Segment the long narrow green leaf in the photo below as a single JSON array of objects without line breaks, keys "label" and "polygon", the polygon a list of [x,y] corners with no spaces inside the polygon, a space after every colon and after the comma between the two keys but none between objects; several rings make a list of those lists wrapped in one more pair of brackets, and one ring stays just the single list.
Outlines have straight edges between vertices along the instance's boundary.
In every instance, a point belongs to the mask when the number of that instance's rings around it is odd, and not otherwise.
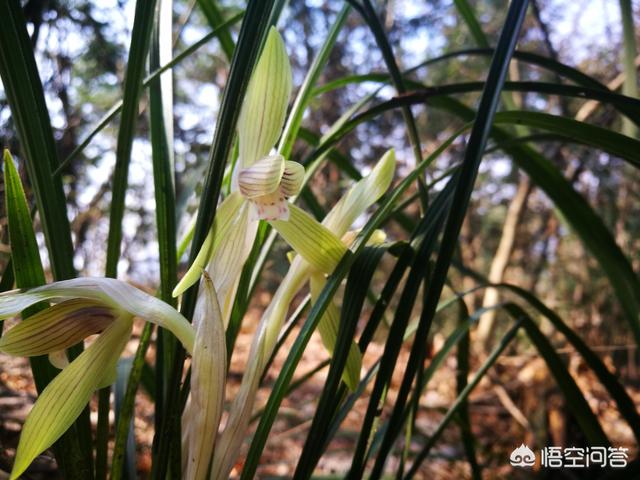
[{"label": "long narrow green leaf", "polygon": [[60,280],[73,277],[75,273],[73,266],[73,249],[65,200],[61,181],[57,179],[52,181],[50,172],[58,166],[55,143],[43,91],[34,57],[26,28],[26,23],[19,0],[0,1],[0,16],[3,20],[0,32],[0,73],[25,158],[27,170],[32,183],[49,253],[52,271],[55,279]]},{"label": "long narrow green leaf", "polygon": [[132,35],[124,84],[123,105],[121,119],[118,133],[116,153],[116,161],[113,178],[106,265],[105,270],[108,277],[117,277],[117,268],[120,257],[120,253],[122,234],[122,223],[125,207],[125,198],[128,181],[128,173],[138,111],[143,78],[153,22],[156,0],[137,0]]},{"label": "long narrow green leaf", "polygon": [[360,434],[352,460],[352,464],[347,479],[355,479],[363,477],[371,433],[378,414],[379,404],[389,384],[401,348],[404,340],[404,336],[419,290],[421,282],[427,277],[429,265],[428,261],[435,247],[436,241],[441,232],[450,201],[457,182],[457,178],[453,178],[426,212],[416,231],[411,243],[414,250],[411,260],[412,264],[391,325],[381,360],[380,367],[369,399],[366,413],[360,430]]},{"label": "long narrow green leaf", "polygon": [[[176,222],[176,208],[173,152],[173,115],[172,74],[170,69],[158,77],[151,79],[149,85],[150,106],[149,114],[156,212],[156,224],[158,235],[160,278],[159,298],[175,307],[176,302],[171,293],[177,281]],[[172,1],[160,0],[151,42],[149,60],[150,71],[159,71],[162,64],[167,64],[166,59],[172,57],[172,24],[171,19]],[[173,359],[171,354],[175,348],[175,338],[165,329],[157,329],[156,385],[155,424],[156,430],[160,429],[166,394],[164,386],[171,371]],[[126,401],[133,402],[142,371],[141,366],[148,343],[140,340],[126,396]]]},{"label": "long narrow green leaf", "polygon": [[[46,281],[33,226],[30,212],[19,175],[15,167],[9,151],[4,150],[4,163],[5,204],[9,230],[9,237],[12,248],[12,262],[17,288],[27,288],[43,285]],[[75,470],[83,465],[82,452],[79,447],[75,426],[56,443],[54,448],[61,470],[73,478],[80,478],[80,475],[87,475],[89,479],[93,473],[89,470]],[[30,357],[31,367],[38,392],[42,392],[47,385],[56,376],[57,371],[51,364],[46,356]],[[23,312],[22,316],[23,320],[44,309],[47,305],[36,305]]]},{"label": "long narrow green leaf", "polygon": [[611,372],[600,358],[555,312],[547,307],[536,297],[531,292],[510,284],[498,284],[493,287],[508,289],[522,298],[551,322],[554,327],[563,335],[582,357],[595,374],[614,400],[620,413],[634,433],[635,438],[640,441],[640,416],[634,402],[616,376]]},{"label": "long narrow green leaf", "polygon": [[470,31],[476,44],[482,48],[489,48],[489,42],[480,25],[476,17],[470,4],[465,0],[454,0],[454,3],[457,9]]},{"label": "long narrow green leaf", "polygon": [[[51,270],[56,281],[71,278],[76,274],[73,264],[73,247],[63,188],[60,178],[51,180],[51,173],[58,165],[55,142],[43,90],[20,2],[16,0],[0,1],[0,16],[3,20],[0,30],[0,75],[25,157],[27,170],[32,184],[48,250]],[[58,455],[61,467],[68,478],[92,476],[92,463],[90,429],[88,409],[81,414],[69,436],[74,445],[69,445],[68,461]],[[69,349],[70,358],[75,358],[82,350],[82,344]]]},{"label": "long narrow green leaf", "polygon": [[225,21],[217,1],[213,0],[197,0],[198,5],[202,11],[213,31],[215,31],[223,51],[228,60],[232,59],[234,49],[235,45],[230,33],[227,29],[221,29],[219,28]]},{"label": "long narrow green leaf", "polygon": [[[405,94],[406,90],[405,82],[397,63],[391,46],[379,17],[370,0],[362,0],[362,6],[355,0],[346,0],[359,11],[373,34],[378,47],[380,50],[387,68],[390,74],[394,86],[399,95]],[[422,151],[421,144],[414,116],[409,106],[402,107],[402,113],[407,129],[407,133],[414,155],[415,164],[418,164],[422,159]]]},{"label": "long narrow green leaf", "polygon": [[[623,91],[624,95],[633,98],[638,98],[637,71],[635,63],[637,53],[636,40],[636,31],[634,26],[634,22],[632,4],[631,0],[619,0],[621,12],[623,31],[623,55],[622,53],[625,79],[624,77]],[[637,137],[638,133],[638,128],[628,121],[628,119],[623,119],[623,130],[626,135],[633,137]]]},{"label": "long narrow green leaf", "polygon": [[635,139],[604,128],[577,121],[573,119],[539,112],[516,111],[500,112],[495,117],[495,124],[518,124],[547,130],[555,134],[566,138],[566,140],[575,143],[580,143],[601,149],[626,160],[634,166],[640,169],[640,142]]},{"label": "long narrow green leaf", "polygon": [[[473,480],[482,480],[482,473],[476,457],[475,448],[475,439],[473,435],[469,412],[468,400],[464,399],[458,414],[462,440],[466,456],[469,463]],[[456,390],[459,396],[467,385],[470,368],[469,362],[470,336],[468,331],[461,336],[457,349]],[[458,303],[459,309],[459,319],[463,326],[468,315],[468,311],[463,300],[459,298]],[[420,385],[421,381],[416,383]],[[416,400],[420,397],[416,396]]]},{"label": "long narrow green leaf", "polygon": [[[243,17],[243,13],[241,12],[231,18],[215,30],[205,35],[199,40],[174,57],[173,59],[147,75],[143,82],[143,86],[147,87],[157,78],[165,72],[177,65],[215,37],[223,30],[229,28]],[[109,109],[93,128],[65,159],[60,164],[54,172],[54,176],[59,175],[63,169],[75,159],[91,142],[95,136],[107,126],[116,116],[122,109],[122,100],[120,100]]]},{"label": "long narrow green leaf", "polygon": [[[127,66],[124,83],[123,106],[117,141],[115,165],[111,193],[111,200],[105,271],[107,277],[117,278],[122,236],[122,225],[125,208],[125,200],[128,183],[128,174],[132,147],[135,134],[135,126],[138,115],[139,101],[142,90],[142,82],[145,71],[145,65],[153,22],[156,0],[137,0]],[[99,406],[97,458],[98,466],[97,473],[99,480],[106,477],[106,463],[108,422],[105,417],[109,414],[110,387],[106,387],[101,390],[99,397]]]},{"label": "long narrow green leaf", "polygon": [[[286,393],[297,364],[328,303],[332,298],[340,283],[348,271],[354,256],[348,253],[341,261],[334,272],[328,279],[324,289],[312,309],[286,360],[273,388],[250,447],[249,453],[243,471],[244,478],[251,478],[255,473],[258,461],[281,402]],[[441,144],[437,149],[402,180],[392,193],[385,197],[384,201],[359,234],[352,247],[357,256],[373,233],[393,211],[395,205],[401,196],[425,169],[430,164],[452,145],[452,144],[466,128],[456,132]]]},{"label": "long narrow green leaf", "polygon": [[[571,186],[554,166],[539,153],[525,145],[509,143],[511,136],[499,128],[494,128],[492,134],[494,139],[504,145],[504,149],[533,180],[553,201],[590,251],[597,259],[610,280],[622,305],[637,342],[640,344],[640,284],[628,261],[601,220],[584,200]],[[577,128],[569,121],[571,127],[579,131],[583,141],[594,145],[597,139],[605,138],[605,142],[597,141],[600,148],[614,148],[616,153],[633,162],[637,162],[637,148],[618,148],[615,141],[621,141],[626,145],[636,145],[634,139],[615,137],[590,126]],[[319,147],[313,154],[320,155],[326,151],[343,135],[352,130],[356,126],[379,113],[405,101],[413,101],[410,94],[398,99],[394,99],[374,107],[349,121],[343,128]],[[466,121],[471,121],[475,114],[470,108],[450,98],[432,96],[429,101],[433,106],[444,109],[459,116]],[[495,118],[508,120],[510,113],[501,111]],[[536,115],[527,114],[528,121],[533,121]],[[597,132],[594,138],[587,139],[587,134]],[[635,102],[635,98],[628,101]]]},{"label": "long narrow green leaf", "polygon": [[453,255],[457,240],[473,189],[478,170],[490,132],[511,57],[516,45],[528,4],[527,0],[514,0],[510,5],[491,65],[467,146],[463,163],[444,231],[439,252],[430,282],[426,300],[404,375],[389,422],[390,426],[382,443],[370,477],[374,479],[381,477],[386,458],[401,427],[397,422],[401,416],[417,370],[421,364],[424,357],[424,346]]}]

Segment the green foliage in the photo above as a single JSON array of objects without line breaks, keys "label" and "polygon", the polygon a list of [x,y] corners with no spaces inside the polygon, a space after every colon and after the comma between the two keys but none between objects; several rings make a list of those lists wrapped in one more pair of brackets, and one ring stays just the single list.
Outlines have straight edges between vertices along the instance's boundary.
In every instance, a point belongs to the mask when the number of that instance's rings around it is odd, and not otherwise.
[{"label": "green foliage", "polygon": [[[51,82],[42,82],[36,23],[15,0],[0,2],[0,74],[19,148],[15,153],[27,173],[25,185],[8,150],[4,154],[4,196],[11,256],[2,257],[0,291],[37,286],[75,276],[73,261],[87,239],[74,184],[105,150],[115,149],[113,176],[103,189],[111,203],[100,198],[87,209],[109,217],[105,261],[106,277],[117,277],[119,262],[136,258],[123,247],[128,220],[145,212],[125,199],[140,189],[129,176],[134,142],[141,140],[150,150],[147,185],[153,185],[152,241],[157,253],[157,295],[123,301],[122,311],[155,314],[143,328],[134,358],[123,360],[118,372],[114,457],[108,459],[110,389],[99,392],[98,430],[93,444],[86,405],[96,389],[113,380],[91,358],[115,365],[114,351],[124,348],[124,335],[109,329],[60,375],[46,357],[32,357],[31,365],[38,392],[57,377],[26,425],[13,476],[72,425],[53,447],[64,478],[125,478],[136,462],[131,430],[139,384],[151,393],[155,416],[151,477],[155,479],[228,475],[245,436],[250,439],[240,478],[258,477],[261,458],[285,399],[329,365],[292,478],[311,478],[350,411],[365,405],[346,478],[383,478],[390,456],[398,456],[397,478],[414,478],[453,420],[460,430],[460,445],[474,479],[489,469],[469,397],[500,358],[523,350],[542,359],[571,412],[571,420],[590,446],[614,444],[558,350],[569,344],[606,392],[636,439],[640,441],[640,415],[623,381],[593,346],[593,329],[610,336],[622,329],[640,346],[640,283],[637,272],[637,198],[627,199],[617,188],[632,189],[640,166],[640,143],[634,137],[640,116],[636,89],[634,28],[630,2],[621,0],[626,82],[621,95],[581,68],[564,64],[554,50],[541,55],[537,44],[522,32],[528,1],[515,0],[489,23],[479,14],[499,9],[493,2],[433,2],[432,10],[463,22],[445,29],[448,48],[404,70],[409,55],[377,1],[348,0],[332,13],[293,2],[250,0],[244,9],[204,0],[190,6],[137,0],[128,51],[105,37],[108,28],[93,21],[93,7],[82,7],[83,29],[90,25],[95,36],[74,71],[123,77],[122,98],[91,127],[85,121],[69,146],[64,144],[46,106]],[[526,203],[517,221],[527,233],[513,242],[521,257],[542,248],[537,268],[519,259],[522,278],[490,283],[483,274],[494,261],[507,200],[494,193],[525,178],[532,183],[535,209]],[[431,435],[420,431],[425,394],[454,351],[457,368],[453,395]],[[223,407],[229,364],[251,308],[263,309],[240,390],[230,406]],[[181,67],[221,93],[215,117],[185,129],[180,114],[197,93],[196,82],[174,74]],[[476,348],[475,323],[490,310],[499,314],[492,353]],[[330,356],[296,378],[315,331],[319,331]],[[25,319],[48,308],[35,293],[2,293],[0,307],[26,295],[33,300],[22,314]],[[356,32],[370,64],[339,63],[353,54],[345,40]],[[286,206],[286,215],[255,224],[251,207]],[[172,44],[182,46],[182,31],[196,26],[207,33],[172,58]],[[476,293],[494,287],[509,300],[480,307]],[[579,325],[588,311],[606,313],[606,326]],[[289,308],[311,277],[311,292],[284,324]],[[598,103],[589,121],[574,114],[585,100]],[[43,264],[34,226],[34,211],[49,254]],[[303,20],[305,44],[291,45],[299,15]],[[264,409],[252,411],[260,387],[269,390]],[[281,282],[270,304],[264,306],[260,293]],[[116,114],[121,113],[115,142],[105,142]],[[202,72],[198,55],[222,57]],[[224,407],[229,411],[227,427],[214,439]],[[202,123],[214,124],[212,141],[203,142]],[[201,433],[197,408],[207,412],[207,436]],[[399,31],[411,42],[419,20]],[[551,240],[564,244],[556,249],[557,262],[548,262]],[[309,39],[324,20],[325,36],[314,43]],[[281,239],[296,250],[285,264]],[[556,218],[571,229],[548,233]],[[183,237],[182,211],[194,218]],[[65,413],[60,421],[48,417],[50,406]],[[439,349],[429,355],[425,346],[442,337]],[[64,104],[68,134],[75,114]],[[205,452],[186,467],[186,452]],[[155,346],[155,364],[145,362],[148,347]],[[184,366],[196,343],[193,372]],[[298,92],[289,110],[290,78]],[[507,159],[507,172],[497,175],[493,168]],[[43,329],[63,320],[57,317],[41,320]],[[469,36],[478,49],[455,44]],[[69,384],[79,393],[61,402]],[[64,8],[54,4],[51,11],[73,18]],[[72,361],[82,351],[81,344],[69,350]],[[98,63],[97,45],[104,45],[105,59]],[[254,434],[248,435],[249,419],[257,420]],[[545,303],[561,298],[557,312]],[[80,87],[81,102],[93,96]],[[266,380],[268,370],[276,376],[272,386]],[[305,64],[297,57],[306,45]],[[51,423],[50,432],[35,427]],[[361,364],[370,368],[360,377]]]}]

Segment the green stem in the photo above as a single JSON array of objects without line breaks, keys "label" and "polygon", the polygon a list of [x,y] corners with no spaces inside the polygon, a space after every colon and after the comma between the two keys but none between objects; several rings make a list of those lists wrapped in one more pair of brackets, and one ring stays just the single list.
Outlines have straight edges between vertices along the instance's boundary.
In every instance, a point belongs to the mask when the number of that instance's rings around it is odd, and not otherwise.
[{"label": "green stem", "polygon": [[96,447],[95,470],[95,480],[105,480],[107,477],[107,461],[109,429],[110,396],[111,392],[110,385],[100,390],[98,396],[98,417],[96,433]]},{"label": "green stem", "polygon": [[132,365],[124,398],[122,402],[116,428],[115,443],[112,462],[111,475],[111,480],[119,480],[123,478],[124,468],[123,469],[127,440],[134,408],[135,397],[143,370],[144,364],[144,358],[148,348],[153,330],[153,324],[147,322],[142,332],[137,350]]}]

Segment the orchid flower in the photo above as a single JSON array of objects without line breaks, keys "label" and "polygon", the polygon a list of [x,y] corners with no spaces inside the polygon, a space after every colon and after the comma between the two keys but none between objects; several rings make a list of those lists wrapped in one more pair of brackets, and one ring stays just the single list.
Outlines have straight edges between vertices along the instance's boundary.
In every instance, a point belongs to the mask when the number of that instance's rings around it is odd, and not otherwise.
[{"label": "orchid flower", "polygon": [[[210,479],[214,480],[227,478],[233,467],[250,420],[256,393],[262,373],[274,349],[289,307],[297,294],[309,280],[311,284],[312,301],[316,298],[326,282],[325,275],[332,273],[349,246],[339,239],[353,239],[348,230],[357,218],[388,190],[395,172],[395,155],[391,149],[382,158],[369,175],[355,184],[339,201],[320,224],[293,205],[289,205],[292,217],[299,215],[313,235],[307,235],[304,230],[299,230],[293,222],[278,221],[272,222],[281,235],[302,254],[295,256],[286,275],[263,315],[252,343],[248,365],[239,391],[232,404],[228,420],[215,449]],[[338,310],[335,304],[331,304],[320,321],[319,328],[323,341],[330,351],[335,344],[339,318]],[[356,345],[352,343],[343,379],[352,389],[358,383],[360,372],[360,353]]]},{"label": "orchid flower", "polygon": [[220,303],[225,328],[227,324],[241,271],[249,254],[256,236],[258,220],[272,221],[277,220],[286,221],[290,219],[290,206],[287,199],[299,192],[304,176],[304,168],[298,163],[286,160],[280,155],[271,152],[283,128],[292,87],[291,69],[283,41],[275,28],[271,28],[263,50],[250,80],[238,123],[239,156],[232,182],[232,191],[219,206],[214,222],[195,260],[188,271],[175,288],[173,295],[178,296],[197,281],[206,269],[211,277]]},{"label": "orchid flower", "polygon": [[[30,306],[43,301],[52,301],[56,303],[19,323],[0,338],[0,351],[17,356],[55,355],[52,364],[62,367],[62,372],[51,381],[39,396],[24,425],[17,451],[11,479],[18,478],[38,455],[57,441],[76,419],[89,401],[94,391],[112,383],[115,378],[116,364],[130,336],[135,315],[169,330],[179,339],[190,354],[194,351],[195,330],[182,315],[166,303],[124,282],[107,278],[78,278],[58,282],[24,291],[17,290],[0,294],[0,319],[11,318]],[[71,363],[61,362],[59,353],[89,336],[98,333],[99,337]]]}]

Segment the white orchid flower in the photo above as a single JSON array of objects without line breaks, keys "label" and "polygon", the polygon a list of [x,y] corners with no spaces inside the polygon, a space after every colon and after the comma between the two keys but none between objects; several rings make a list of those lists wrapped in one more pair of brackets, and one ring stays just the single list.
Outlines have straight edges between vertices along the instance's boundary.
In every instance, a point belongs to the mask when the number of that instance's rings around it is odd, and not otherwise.
[{"label": "white orchid flower", "polygon": [[[107,278],[79,278],[58,282],[24,291],[13,291],[0,294],[0,319],[11,318],[30,306],[43,301],[51,301],[55,303],[12,328],[0,339],[0,351],[17,356],[55,355],[54,364],[63,367],[62,372],[51,381],[39,396],[24,425],[17,450],[11,479],[18,478],[38,455],[57,441],[76,419],[89,401],[94,391],[113,382],[115,378],[116,364],[130,336],[134,316],[138,316],[169,330],[179,339],[190,354],[194,351],[195,330],[182,315],[166,303],[124,282]],[[98,333],[99,337],[71,363],[61,362],[59,353],[89,336]]]}]

